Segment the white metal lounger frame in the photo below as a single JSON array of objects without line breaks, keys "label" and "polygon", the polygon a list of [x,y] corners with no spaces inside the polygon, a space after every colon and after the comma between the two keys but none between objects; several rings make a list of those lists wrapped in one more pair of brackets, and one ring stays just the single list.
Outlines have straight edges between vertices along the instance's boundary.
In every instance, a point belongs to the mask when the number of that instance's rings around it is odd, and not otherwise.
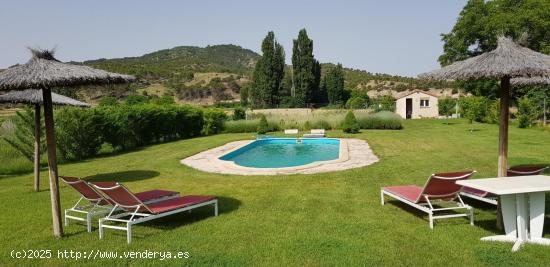
[{"label": "white metal lounger frame", "polygon": [[[76,202],[74,206],[64,211],[64,218],[65,226],[69,226],[69,220],[74,220],[87,222],[86,223],[88,233],[92,231],[92,218],[97,215],[101,215],[106,214],[111,210],[110,206],[100,205],[99,204],[104,198],[94,199],[89,199],[81,195],[80,199]],[[82,180],[78,180],[73,182],[62,179],[65,183],[69,184],[86,183],[86,182]],[[81,206],[79,204],[84,198],[92,204]],[[85,214],[86,218],[83,218],[75,215],[71,215],[71,213]]]},{"label": "white metal lounger frame", "polygon": [[[471,193],[463,191],[459,193],[463,196],[465,196],[480,201],[494,205],[498,205],[498,196],[488,196],[490,197],[476,195]],[[541,169],[534,171],[521,171],[509,169],[506,171],[512,173],[519,175],[532,175],[541,173],[545,170],[549,168],[550,167],[542,167]]]},{"label": "white metal lounger frame", "polygon": [[[111,211],[111,206],[100,205],[98,204],[100,201],[95,202],[95,203],[83,206],[79,206],[79,204],[85,197],[81,196],[81,197],[72,208],[65,209],[64,216],[65,226],[69,226],[69,220],[74,220],[86,222],[87,232],[92,232],[92,219],[94,216],[106,214]],[[84,218],[77,216],[73,213],[85,214],[86,218]]]},{"label": "white metal lounger frame", "polygon": [[[453,202],[454,198],[448,201],[441,200],[441,201],[448,202],[456,203],[458,205],[455,207],[434,208],[428,196],[424,195],[422,196],[427,203],[416,203],[406,199],[396,194],[381,189],[381,205],[385,205],[384,195],[387,195],[402,202],[418,209],[425,212],[429,215],[429,226],[432,230],[434,225],[434,220],[439,219],[462,217],[469,217],[470,221],[470,225],[474,225],[474,215],[472,207],[464,203],[458,193],[454,194],[459,201],[459,202],[454,201]],[[435,212],[455,210],[460,210],[464,209],[468,210],[468,213],[453,214],[443,215],[434,215]],[[443,177],[432,174],[430,178],[446,179],[450,179],[447,177]],[[433,197],[445,197],[449,195],[435,196]],[[468,174],[461,177],[470,176],[472,174]],[[458,179],[456,176],[451,179]]]},{"label": "white metal lounger frame", "polygon": [[496,196],[494,197],[481,196],[466,192],[462,191],[464,192],[460,192],[460,195],[480,201],[494,205],[498,205],[498,199]]},{"label": "white metal lounger frame", "polygon": [[[145,204],[138,199],[134,197],[135,200],[141,204],[129,206],[122,205],[111,199],[116,204],[111,210],[107,217],[99,219],[99,238],[102,239],[104,235],[104,228],[108,228],[118,230],[122,230],[127,232],[127,243],[130,244],[132,239],[132,225],[156,219],[178,213],[209,205],[214,205],[214,212],[215,216],[218,216],[218,202],[216,198],[212,200],[170,211],[156,214],[150,210]],[[103,190],[112,190],[120,187],[127,191],[130,195],[134,195],[118,182],[116,186],[109,188],[102,188],[96,185],[92,185]],[[135,209],[133,212],[126,212],[114,215],[113,214],[118,208]],[[111,222],[125,223],[127,226],[120,226],[105,224]],[[138,212],[143,207],[152,213],[140,213]],[[130,219],[122,219],[122,218],[130,216]]]},{"label": "white metal lounger frame", "polygon": [[[64,211],[64,218],[65,226],[69,226],[69,220],[74,220],[86,222],[87,232],[92,232],[92,220],[94,216],[103,215],[112,212],[112,205],[108,204],[104,205],[98,205],[104,198],[94,199],[89,199],[81,195],[80,199],[76,202],[74,206]],[[179,194],[174,194],[172,195],[163,197],[150,200],[145,202],[147,204],[152,204],[157,202],[179,197]],[[67,184],[85,183],[89,185],[89,183],[83,180],[74,181],[74,182],[63,180]],[[84,199],[92,203],[88,204],[90,205],[79,206],[80,202]],[[103,195],[98,192],[91,186],[89,187],[100,196]],[[75,216],[78,214],[85,214],[86,218]]]}]

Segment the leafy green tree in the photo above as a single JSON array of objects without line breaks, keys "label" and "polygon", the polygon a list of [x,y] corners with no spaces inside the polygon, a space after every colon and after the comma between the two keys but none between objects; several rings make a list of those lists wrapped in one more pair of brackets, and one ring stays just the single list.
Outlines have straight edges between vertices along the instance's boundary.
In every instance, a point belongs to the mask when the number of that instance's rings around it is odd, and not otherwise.
[{"label": "leafy green tree", "polygon": [[[2,137],[7,143],[20,153],[31,162],[34,162],[34,153],[35,131],[35,115],[34,111],[30,108],[26,107],[21,111],[17,111],[15,117],[12,121],[15,126],[15,134],[11,136]],[[41,127],[40,132],[40,151],[45,151],[46,148],[45,144],[44,131],[43,127]]]},{"label": "leafy green tree", "polygon": [[345,133],[358,133],[360,129],[360,126],[353,112],[351,111],[349,111],[346,115],[346,116],[342,125],[342,128]]},{"label": "leafy green tree", "polygon": [[438,104],[439,114],[444,116],[448,118],[449,117],[456,111],[456,100],[449,97],[446,97],[438,100]]},{"label": "leafy green tree", "polygon": [[477,96],[473,96],[469,97],[464,97],[460,99],[461,114],[462,114],[464,118],[468,119],[470,123],[477,122],[485,122],[487,114],[487,100],[485,97]]},{"label": "leafy green tree", "polygon": [[393,96],[389,95],[384,95],[378,97],[372,101],[372,106],[375,112],[385,111],[389,111],[394,112],[395,110],[395,99]]},{"label": "leafy green tree", "polygon": [[326,87],[324,88],[321,87],[321,67],[320,63],[316,60],[314,59],[313,67],[314,83],[312,89],[312,93],[311,102],[320,103],[325,103],[329,100],[327,100],[327,96]]},{"label": "leafy green tree", "polygon": [[264,39],[262,43],[262,56],[256,64],[252,79],[252,84],[250,90],[251,101],[254,107],[271,107],[275,105],[284,74],[285,60],[284,62],[285,55],[283,47],[276,41],[274,33],[271,30]]},{"label": "leafy green tree", "polygon": [[325,83],[328,99],[329,104],[334,105],[342,105],[344,100],[344,75],[342,65],[338,64],[335,68],[331,68],[327,73],[325,77]]},{"label": "leafy green tree", "polygon": [[512,0],[495,0],[491,1],[477,0],[470,0],[462,10],[456,23],[450,33],[441,35],[444,43],[444,53],[439,58],[441,65],[447,65],[489,51],[495,48],[498,35],[504,35],[513,37],[519,40],[523,45],[540,52],[550,54],[550,36],[548,36],[550,7],[547,0],[524,0],[520,1]]},{"label": "leafy green tree", "polygon": [[500,103],[499,99],[494,100],[488,99],[487,102],[487,113],[486,117],[485,122],[489,123],[498,124],[500,123]]},{"label": "leafy green tree", "polygon": [[102,126],[104,122],[102,114],[96,109],[84,109],[71,107],[67,107],[59,110],[55,113],[56,121],[55,125],[56,129],[57,147],[62,158],[69,159],[80,159],[89,157],[97,154],[101,147],[104,141],[103,136],[104,130]]},{"label": "leafy green tree", "polygon": [[525,128],[530,127],[534,124],[533,123],[538,117],[540,113],[537,107],[529,97],[524,96],[518,99],[518,113],[517,111],[518,127],[521,128]]},{"label": "leafy green tree", "polygon": [[362,109],[367,107],[368,102],[366,99],[359,97],[353,97],[347,100],[345,107],[349,109]]},{"label": "leafy green tree", "polygon": [[[502,35],[510,36],[523,45],[532,49],[550,55],[550,36],[548,32],[550,25],[550,5],[548,0],[494,0],[490,1],[480,0],[469,0],[461,12],[451,32],[441,35],[444,43],[444,52],[439,58],[439,62],[443,66],[493,50],[496,46],[497,36]],[[469,92],[475,95],[482,95],[491,98],[497,98],[498,81],[475,81],[463,82],[462,86]]]},{"label": "leafy green tree", "polygon": [[315,92],[319,90],[320,76],[320,68],[319,64],[315,59],[313,55],[313,41],[309,38],[305,29],[301,29],[297,39],[293,40],[293,49],[292,60],[294,87],[294,95],[296,106],[304,107],[308,103],[312,102]]},{"label": "leafy green tree", "polygon": [[264,134],[270,131],[268,123],[265,115],[263,114],[262,113],[259,124],[257,128],[257,133],[260,134]]}]

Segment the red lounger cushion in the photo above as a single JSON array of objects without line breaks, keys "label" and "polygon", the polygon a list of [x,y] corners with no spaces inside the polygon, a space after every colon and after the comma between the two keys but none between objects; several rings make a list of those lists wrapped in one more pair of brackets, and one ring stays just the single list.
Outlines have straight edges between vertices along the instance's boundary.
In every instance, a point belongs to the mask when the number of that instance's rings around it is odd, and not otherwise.
[{"label": "red lounger cushion", "polygon": [[416,202],[422,192],[423,188],[415,185],[406,185],[402,186],[396,186],[384,187],[383,190],[387,192],[392,193],[408,200],[412,202]]},{"label": "red lounger cushion", "polygon": [[156,214],[165,212],[182,208],[205,202],[216,199],[216,197],[212,196],[189,195],[182,197],[159,202],[152,204],[146,206]]},{"label": "red lounger cushion", "polygon": [[179,193],[178,192],[162,190],[149,190],[151,191],[146,191],[134,194],[140,201],[145,202],[152,200],[170,196],[176,195]]}]

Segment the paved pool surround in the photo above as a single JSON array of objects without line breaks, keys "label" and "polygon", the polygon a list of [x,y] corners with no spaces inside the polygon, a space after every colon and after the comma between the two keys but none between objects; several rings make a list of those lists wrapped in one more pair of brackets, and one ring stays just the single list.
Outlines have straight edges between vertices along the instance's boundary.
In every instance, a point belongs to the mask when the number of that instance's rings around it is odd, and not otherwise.
[{"label": "paved pool surround", "polygon": [[245,175],[273,175],[296,174],[310,174],[337,171],[367,166],[379,161],[378,157],[375,155],[366,141],[357,139],[340,138],[340,143],[339,158],[334,160],[324,161],[319,161],[300,166],[276,168],[262,168],[246,167],[238,165],[231,161],[220,160],[219,158],[257,140],[246,140],[231,142],[219,147],[207,150],[181,160],[181,163],[195,169],[207,172],[224,174]]}]

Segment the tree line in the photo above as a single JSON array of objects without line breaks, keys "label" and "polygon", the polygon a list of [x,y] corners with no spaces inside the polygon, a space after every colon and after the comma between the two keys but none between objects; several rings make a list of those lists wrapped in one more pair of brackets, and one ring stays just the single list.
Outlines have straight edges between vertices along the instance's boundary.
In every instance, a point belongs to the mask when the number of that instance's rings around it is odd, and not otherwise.
[{"label": "tree line", "polygon": [[306,107],[312,104],[320,104],[343,105],[346,100],[344,86],[344,72],[341,64],[328,70],[321,78],[321,65],[313,53],[313,41],[308,37],[306,29],[299,30],[297,39],[293,39],[292,59],[292,66],[288,70],[285,63],[285,51],[283,47],[276,39],[273,31],[269,31],[261,44],[262,55],[256,64],[250,85],[241,89],[241,103],[256,108],[267,108],[280,106],[293,107]]}]

